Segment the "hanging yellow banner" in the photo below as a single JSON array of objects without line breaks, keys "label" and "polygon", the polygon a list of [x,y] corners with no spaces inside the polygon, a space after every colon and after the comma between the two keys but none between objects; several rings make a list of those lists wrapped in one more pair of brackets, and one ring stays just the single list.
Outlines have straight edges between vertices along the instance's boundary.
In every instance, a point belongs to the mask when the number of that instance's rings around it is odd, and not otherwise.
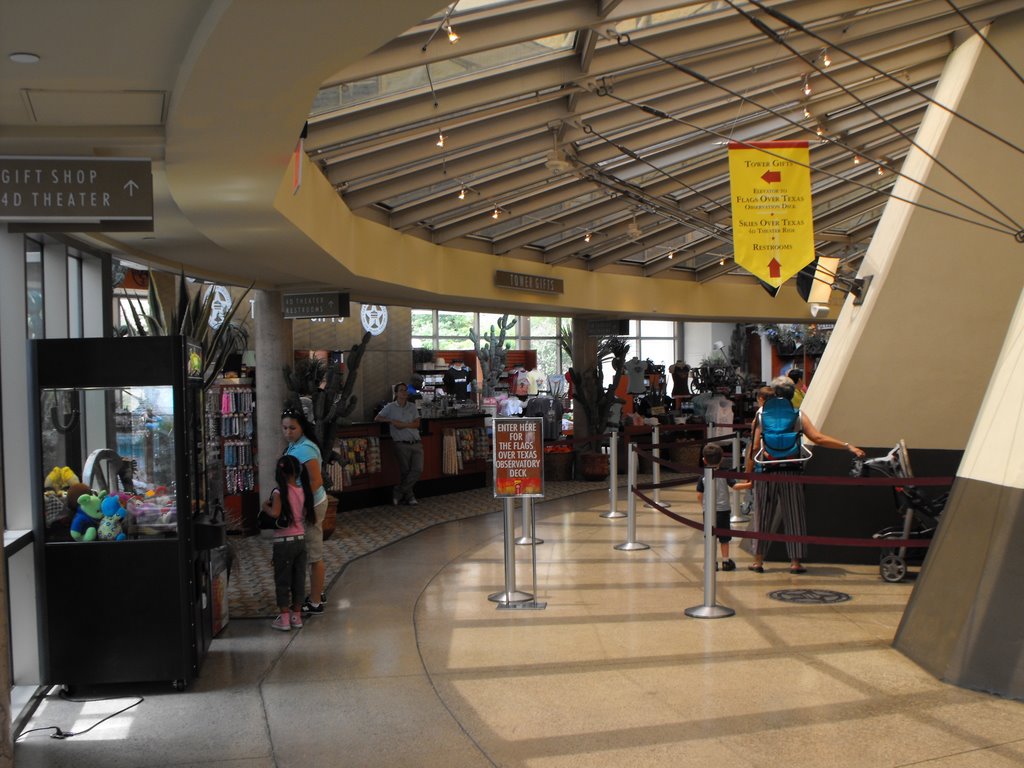
[{"label": "hanging yellow banner", "polygon": [[729,143],[729,155],[734,251],[734,261],[769,285],[777,288],[814,259],[814,244],[808,143],[799,141]]}]

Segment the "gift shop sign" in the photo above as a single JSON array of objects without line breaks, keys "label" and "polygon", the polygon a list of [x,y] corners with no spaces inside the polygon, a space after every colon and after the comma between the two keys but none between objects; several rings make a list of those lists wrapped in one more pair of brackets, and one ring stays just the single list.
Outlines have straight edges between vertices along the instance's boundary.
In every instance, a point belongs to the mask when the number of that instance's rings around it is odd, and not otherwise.
[{"label": "gift shop sign", "polygon": [[524,418],[495,418],[493,422],[493,438],[494,497],[543,497],[543,418]]},{"label": "gift shop sign", "polygon": [[[151,231],[153,217],[153,191],[151,161],[146,159],[9,156],[0,156],[0,221],[65,223],[140,222],[138,231]],[[126,224],[118,228],[127,231]]]},{"label": "gift shop sign", "polygon": [[769,285],[777,288],[814,259],[814,245],[808,143],[799,141],[729,143],[729,165],[735,262]]}]

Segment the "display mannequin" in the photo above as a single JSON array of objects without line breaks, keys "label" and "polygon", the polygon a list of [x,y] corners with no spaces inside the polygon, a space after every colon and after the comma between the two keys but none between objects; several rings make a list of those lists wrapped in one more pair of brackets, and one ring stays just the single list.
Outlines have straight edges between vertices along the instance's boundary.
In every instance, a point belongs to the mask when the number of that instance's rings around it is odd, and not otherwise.
[{"label": "display mannequin", "polygon": [[455,397],[458,400],[464,400],[468,399],[471,386],[471,378],[469,368],[461,361],[453,361],[448,369],[443,376],[442,381],[445,394]]},{"label": "display mannequin", "polygon": [[634,356],[624,364],[624,372],[628,378],[628,392],[631,394],[638,394],[646,391],[644,376],[646,369],[645,363]]},{"label": "display mannequin", "polygon": [[669,373],[671,374],[673,385],[671,393],[673,397],[685,396],[691,394],[689,383],[690,365],[684,364],[681,360],[677,360],[674,364],[669,367]]}]

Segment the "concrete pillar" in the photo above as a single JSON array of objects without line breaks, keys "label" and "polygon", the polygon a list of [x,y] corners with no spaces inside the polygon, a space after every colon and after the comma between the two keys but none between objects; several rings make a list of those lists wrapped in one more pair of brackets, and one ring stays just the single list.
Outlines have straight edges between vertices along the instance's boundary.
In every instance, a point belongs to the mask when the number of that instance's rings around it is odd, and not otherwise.
[{"label": "concrete pillar", "polygon": [[[861,446],[890,447],[903,437],[911,449],[964,450],[1024,280],[1024,248],[1011,233],[993,231],[890,198],[859,273],[874,277],[862,307],[847,298],[802,407],[822,431]],[[1020,201],[1024,156],[933,105],[929,107],[915,140],[1007,213],[1023,218]],[[977,37],[971,37],[952,53],[933,97],[1018,146],[1024,146],[1024,123],[1016,109],[1007,109],[1007,101],[1022,85]],[[920,151],[911,148],[902,172],[996,217],[995,211]],[[1002,18],[991,32],[991,41],[1020,71],[1024,63],[1022,13]],[[978,216],[905,179],[897,181],[892,195],[978,220]]]},{"label": "concrete pillar", "polygon": [[258,480],[261,498],[265,498],[275,485],[274,472],[276,461],[284,449],[284,442],[280,429],[280,414],[286,395],[286,388],[282,371],[284,365],[292,365],[292,321],[283,319],[281,293],[272,291],[255,291],[253,295],[255,318],[253,340],[256,358],[257,445],[258,451]]},{"label": "concrete pillar", "polygon": [[[895,647],[941,679],[964,686],[1024,699],[1023,613],[1024,589],[1024,480],[1020,460],[1024,430],[1024,343],[1024,245],[1015,241],[1013,231],[996,232],[892,199],[888,204],[859,274],[874,276],[863,306],[856,307],[848,297],[803,406],[821,430],[862,446],[887,447],[904,437],[910,449],[964,451],[954,488],[895,639]],[[1024,155],[931,105],[915,139],[995,204],[987,204],[919,150],[910,150],[903,172],[1003,220],[996,207],[1020,219]],[[1017,109],[1007,107],[1022,88],[1014,73],[974,35],[950,56],[934,98],[992,131],[1016,147],[1024,146],[1024,124]],[[1024,69],[1024,12],[998,19],[987,32],[989,41],[1018,72]],[[979,220],[977,216],[901,178],[892,194]]]},{"label": "concrete pillar", "polygon": [[[4,609],[0,614],[0,672],[0,768],[6,768],[13,765],[13,744],[11,738],[11,686],[10,669],[7,661],[10,657],[10,639],[8,616],[8,612]],[[0,605],[7,605],[7,592],[6,569],[0,567]]]}]

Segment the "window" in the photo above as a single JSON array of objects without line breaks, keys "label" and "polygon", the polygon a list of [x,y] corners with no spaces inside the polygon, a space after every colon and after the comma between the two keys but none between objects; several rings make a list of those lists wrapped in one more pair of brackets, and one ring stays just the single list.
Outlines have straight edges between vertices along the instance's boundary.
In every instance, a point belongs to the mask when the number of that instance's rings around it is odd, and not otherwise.
[{"label": "window", "polygon": [[42,242],[26,237],[24,241],[27,339],[38,339],[45,338],[43,251]]},{"label": "window", "polygon": [[[474,348],[468,334],[470,329],[479,334],[487,334],[493,325],[496,331],[499,314],[440,311],[413,308],[412,313],[412,348],[449,350]],[[548,376],[564,373],[572,362],[559,341],[558,327],[571,332],[572,318],[552,316],[518,316],[516,324],[506,333],[506,342],[512,349],[533,350],[537,353],[537,368]],[[649,358],[656,364],[669,366],[676,358],[677,341],[676,336],[677,323],[673,321],[635,321],[630,322],[630,336],[625,339],[630,345],[629,357]],[[606,383],[611,380],[612,370],[607,365]]]}]

